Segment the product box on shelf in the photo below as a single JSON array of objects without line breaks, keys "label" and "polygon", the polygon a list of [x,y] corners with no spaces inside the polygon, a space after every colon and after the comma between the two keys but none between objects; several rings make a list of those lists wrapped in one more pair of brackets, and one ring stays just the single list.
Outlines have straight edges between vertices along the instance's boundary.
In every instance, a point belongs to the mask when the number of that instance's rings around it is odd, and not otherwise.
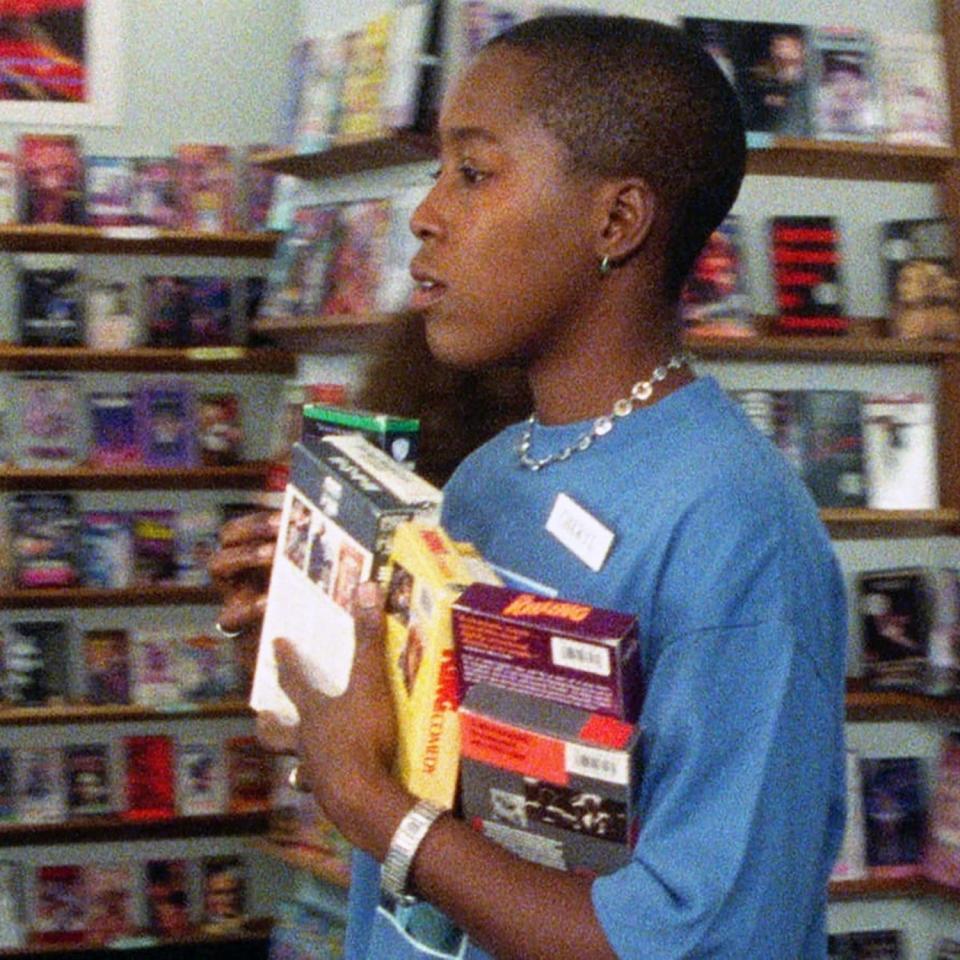
[{"label": "product box on shelf", "polygon": [[910,567],[861,572],[856,579],[862,629],[863,678],[874,688],[901,689],[942,695],[956,692],[960,678],[960,660],[955,649],[960,603],[960,587],[955,570],[950,568]]},{"label": "product box on shelf", "polygon": [[934,403],[922,393],[909,391],[896,393],[868,393],[863,396],[863,434],[864,464],[868,493],[868,506],[874,509],[907,510],[934,510],[939,505],[939,486],[937,452],[937,433]]},{"label": "product box on shelf", "polygon": [[23,883],[23,866],[21,862],[0,859],[0,949],[17,949],[24,946],[26,937],[26,928],[24,914]]},{"label": "product box on shelf", "polygon": [[177,808],[180,815],[198,815],[222,813],[226,808],[228,783],[225,758],[221,744],[217,741],[191,739],[184,742],[178,742],[176,750],[176,792]]},{"label": "product box on shelf", "polygon": [[128,735],[124,740],[126,786],[125,795],[126,803],[122,815],[126,820],[152,820],[172,818],[176,814],[175,801],[176,774],[174,756],[174,739],[167,735]]},{"label": "product box on shelf", "polygon": [[71,818],[110,813],[115,808],[113,774],[113,767],[110,745],[106,743],[68,744],[65,749],[65,763],[67,802],[67,809]]},{"label": "product box on shelf", "polygon": [[86,915],[84,891],[85,869],[82,864],[42,864],[33,868],[33,894],[32,941],[38,945],[63,947],[80,944],[85,936]]},{"label": "product box on shelf", "polygon": [[133,222],[133,190],[135,167],[135,159],[128,157],[95,155],[85,157],[86,189],[86,223],[91,226],[102,227],[128,226]]},{"label": "product box on shelf", "polygon": [[523,857],[548,866],[592,875],[608,873],[628,862],[639,831],[640,816],[638,806],[641,777],[641,728],[620,720],[482,684],[471,687],[460,707],[461,735],[461,805],[463,818],[482,834]]},{"label": "product box on shelf", "polygon": [[21,258],[18,278],[17,330],[19,344],[27,346],[82,346],[85,338],[83,307],[82,280],[72,257],[56,257],[30,256]]},{"label": "product box on shelf", "polygon": [[14,375],[10,422],[12,460],[20,467],[60,469],[76,466],[85,458],[87,445],[87,420],[77,378],[69,373],[24,373]]},{"label": "product box on shelf", "polygon": [[17,166],[20,222],[27,224],[82,224],[84,219],[84,164],[79,137],[71,134],[22,133],[17,139]]},{"label": "product box on shelf", "polygon": [[290,482],[286,488],[250,702],[253,709],[274,712],[287,722],[295,722],[296,710],[279,686],[273,642],[277,636],[288,638],[308,661],[318,686],[333,695],[345,689],[353,659],[354,635],[350,606],[357,584],[372,577],[383,581],[394,531],[401,521],[420,515],[436,515],[441,492],[357,434],[322,438],[315,452],[298,442],[293,447]]},{"label": "product box on shelf", "polygon": [[861,773],[863,783],[867,862],[869,875],[877,878],[890,877],[908,878],[920,876],[923,871],[923,850],[925,845],[927,810],[925,762],[920,757],[898,756],[865,758],[861,760]]},{"label": "product box on shelf", "polygon": [[558,598],[549,598],[490,584],[476,583],[468,587],[453,604],[453,627],[461,700],[474,684],[485,683],[523,694],[634,722],[639,714],[643,692],[636,618],[632,615]]},{"label": "product box on shelf", "polygon": [[17,706],[41,706],[65,701],[68,688],[70,634],[67,622],[62,620],[18,620],[2,627],[5,637],[0,688],[4,699]]},{"label": "product box on shelf", "polygon": [[413,519],[400,525],[395,532],[389,564],[386,609],[386,643],[387,671],[397,717],[398,731],[397,767],[401,780],[410,792],[446,807],[454,806],[459,762],[459,732],[456,713],[458,691],[451,625],[451,606],[469,583],[481,579],[493,584],[501,582],[493,570],[477,557],[466,559],[458,547],[438,524]]},{"label": "product box on shelf", "polygon": [[934,764],[935,768],[927,834],[923,855],[924,874],[937,882],[960,889],[960,733],[953,731],[946,734],[941,742],[939,755]]},{"label": "product box on shelf", "polygon": [[79,536],[76,503],[72,494],[36,493],[29,492],[14,495],[11,506],[10,523],[11,533],[13,582],[16,587],[26,589],[70,587],[76,584],[79,576]]},{"label": "product box on shelf", "polygon": [[84,891],[87,908],[85,922],[85,944],[119,947],[122,939],[136,933],[136,886],[134,882],[132,865],[124,862],[90,863],[84,866]]},{"label": "product box on shelf", "polygon": [[67,804],[64,750],[58,746],[41,746],[33,748],[21,748],[16,751],[14,760],[16,792],[16,818],[23,823],[56,823],[65,821],[67,817]]},{"label": "product box on shelf", "polygon": [[218,933],[237,928],[245,921],[248,902],[247,877],[247,863],[242,857],[234,855],[205,856],[201,862],[202,926],[206,931]]},{"label": "product box on shelf", "polygon": [[131,665],[130,638],[127,630],[106,628],[85,630],[82,642],[83,657],[82,668],[82,685],[83,695],[87,702],[98,705],[109,704],[125,704],[130,702],[131,686]]},{"label": "product box on shelf", "polygon": [[192,906],[195,899],[190,881],[189,861],[180,859],[149,859],[144,865],[144,897],[146,910],[147,930],[151,935],[164,938],[182,938],[190,931]]}]

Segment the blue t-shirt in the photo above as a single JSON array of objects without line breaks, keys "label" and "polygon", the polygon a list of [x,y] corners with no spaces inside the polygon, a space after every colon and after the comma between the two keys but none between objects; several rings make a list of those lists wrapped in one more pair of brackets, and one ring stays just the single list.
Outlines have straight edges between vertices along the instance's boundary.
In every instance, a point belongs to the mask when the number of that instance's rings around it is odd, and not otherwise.
[{"label": "blue t-shirt", "polygon": [[[535,473],[518,466],[516,447],[522,426],[510,427],[464,461],[445,489],[443,523],[454,538],[472,541],[510,585],[638,614],[646,686],[640,835],[630,864],[592,884],[596,916],[619,958],[643,960],[775,958],[824,960],[827,880],[841,840],[844,812],[844,687],[847,617],[843,579],[816,507],[792,467],[756,430],[712,378],[704,377],[623,419],[591,448]],[[346,955],[353,960],[395,960],[427,956],[487,957],[449,927],[429,905],[401,916],[378,906],[378,866],[363,855],[355,857]],[[614,535],[597,571],[546,529],[562,493]],[[585,431],[584,424],[535,428],[531,453],[536,458],[558,450]]]}]

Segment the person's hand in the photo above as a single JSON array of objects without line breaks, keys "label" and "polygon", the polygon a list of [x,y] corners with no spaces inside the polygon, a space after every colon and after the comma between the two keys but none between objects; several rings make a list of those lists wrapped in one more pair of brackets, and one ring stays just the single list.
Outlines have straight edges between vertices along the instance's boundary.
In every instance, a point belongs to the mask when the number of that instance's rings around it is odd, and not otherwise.
[{"label": "person's hand", "polygon": [[356,647],[348,688],[341,696],[327,697],[309,682],[308,673],[294,647],[281,637],[275,641],[280,685],[296,707],[300,716],[298,753],[300,757],[299,782],[308,785],[321,808],[349,841],[362,844],[364,810],[377,795],[378,787],[389,779],[396,749],[396,719],[387,677],[384,648],[384,601],[381,589],[372,581],[359,585],[353,601]]},{"label": "person's hand", "polygon": [[254,511],[228,522],[220,529],[220,546],[208,562],[208,571],[223,600],[216,624],[223,633],[236,634],[237,659],[245,675],[251,678],[256,656],[256,644],[263,618],[271,567],[279,529],[280,511]]},{"label": "person's hand", "polygon": [[229,521],[220,529],[220,546],[208,562],[208,571],[223,600],[218,622],[224,631],[232,632],[257,629],[262,622],[270,573],[279,527],[280,511],[254,511]]}]

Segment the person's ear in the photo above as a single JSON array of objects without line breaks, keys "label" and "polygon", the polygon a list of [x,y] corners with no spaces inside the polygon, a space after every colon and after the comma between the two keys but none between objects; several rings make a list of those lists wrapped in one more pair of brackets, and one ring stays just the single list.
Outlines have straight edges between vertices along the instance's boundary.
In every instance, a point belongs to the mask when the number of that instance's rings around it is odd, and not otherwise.
[{"label": "person's ear", "polygon": [[657,201],[653,191],[645,180],[638,178],[608,181],[601,189],[600,198],[602,223],[597,252],[599,259],[613,266],[621,264],[637,252],[650,236],[656,215]]}]

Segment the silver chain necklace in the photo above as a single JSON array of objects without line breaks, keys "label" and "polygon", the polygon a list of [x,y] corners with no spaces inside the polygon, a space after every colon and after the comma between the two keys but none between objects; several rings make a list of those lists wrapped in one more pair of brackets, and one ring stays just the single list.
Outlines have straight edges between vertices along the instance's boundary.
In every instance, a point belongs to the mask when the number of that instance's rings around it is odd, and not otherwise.
[{"label": "silver chain necklace", "polygon": [[526,422],[517,447],[520,464],[534,473],[552,463],[565,461],[575,453],[585,451],[599,438],[610,432],[618,419],[626,417],[651,397],[655,385],[663,381],[671,371],[680,369],[688,364],[692,358],[685,351],[672,355],[666,363],[656,367],[648,379],[636,382],[631,389],[629,395],[616,401],[610,413],[596,418],[589,429],[576,440],[559,451],[540,458],[533,457],[529,454],[534,426],[538,423],[533,413]]}]

